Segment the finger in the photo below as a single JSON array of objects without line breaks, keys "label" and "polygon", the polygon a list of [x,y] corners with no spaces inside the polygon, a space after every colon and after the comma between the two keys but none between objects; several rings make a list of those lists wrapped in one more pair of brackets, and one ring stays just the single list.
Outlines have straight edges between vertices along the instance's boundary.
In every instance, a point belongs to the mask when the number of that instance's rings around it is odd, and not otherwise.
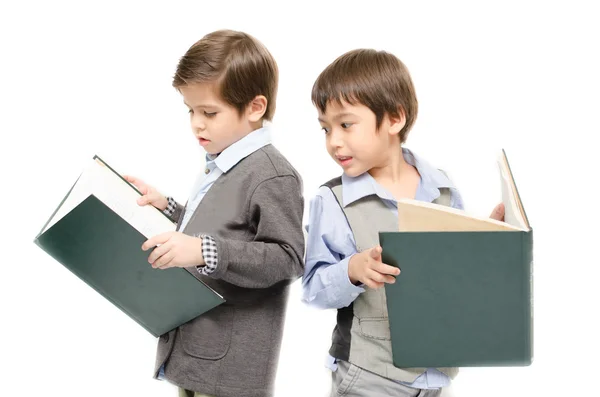
[{"label": "finger", "polygon": [[158,267],[158,269],[163,270],[168,268],[172,268],[176,266],[175,258],[173,257],[162,266]]},{"label": "finger", "polygon": [[172,234],[172,232],[166,232],[168,233],[163,233],[155,236],[147,240],[143,244],[141,249],[145,251],[149,249],[157,246],[161,244],[163,244],[169,240]]},{"label": "finger", "polygon": [[370,257],[374,259],[379,259],[381,255],[382,249],[380,246],[376,246],[370,250]]},{"label": "finger", "polygon": [[151,192],[146,194],[141,197],[137,200],[138,204],[141,205],[153,204],[157,201],[162,197],[160,193],[153,191]]},{"label": "finger", "polygon": [[149,204],[150,204],[154,201],[153,200],[152,194],[144,194],[144,195],[138,198],[137,203],[142,206]]},{"label": "finger", "polygon": [[168,252],[170,251],[170,247],[169,244],[163,244],[153,249],[148,258],[148,262],[154,266],[152,267],[157,267],[156,264],[159,260],[162,257]]},{"label": "finger", "polygon": [[376,282],[381,283],[385,282],[385,275],[382,274],[375,271],[371,269],[367,269],[365,273],[367,278],[368,278]]},{"label": "finger", "polygon": [[373,280],[379,283],[388,283],[392,284],[395,283],[395,277],[388,275],[380,273],[371,269],[370,268],[366,276]]},{"label": "finger", "polygon": [[503,203],[500,203],[495,207],[490,216],[490,218],[501,221],[504,221],[505,211],[505,207]]},{"label": "finger", "polygon": [[128,182],[136,187],[142,194],[146,194],[148,189],[147,188],[146,184],[141,180],[132,176],[128,175],[123,175],[123,178]]},{"label": "finger", "polygon": [[373,266],[371,266],[371,269],[377,272],[385,275],[398,276],[400,273],[400,269],[397,267],[391,266],[381,262],[375,262]]},{"label": "finger", "polygon": [[156,262],[152,265],[156,268],[163,270],[170,267],[175,263],[174,261],[174,257],[175,257],[171,251],[169,252],[168,252],[164,255]]},{"label": "finger", "polygon": [[367,279],[364,284],[368,287],[374,289],[376,289],[380,288],[385,284],[383,283],[377,282],[373,280],[369,279]]}]

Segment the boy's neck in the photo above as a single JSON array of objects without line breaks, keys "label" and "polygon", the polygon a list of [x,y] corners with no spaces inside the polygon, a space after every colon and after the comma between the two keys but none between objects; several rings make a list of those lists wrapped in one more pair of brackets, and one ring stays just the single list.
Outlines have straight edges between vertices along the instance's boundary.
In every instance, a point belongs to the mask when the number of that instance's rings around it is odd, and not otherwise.
[{"label": "boy's neck", "polygon": [[367,172],[381,185],[387,189],[397,198],[405,197],[414,198],[420,177],[415,167],[407,163],[403,155],[402,146],[390,147],[383,157],[383,161],[378,166],[374,167]]},{"label": "boy's neck", "polygon": [[[223,151],[227,150],[230,147],[237,142],[245,138],[252,133],[259,129],[263,128],[263,124],[262,120],[250,126],[255,129],[253,129],[243,134],[238,140],[227,147],[223,149]],[[212,160],[216,159],[222,152],[218,153],[214,154],[210,154],[208,155],[212,157],[211,160]]]},{"label": "boy's neck", "polygon": [[381,154],[381,162],[368,171],[374,179],[378,181],[383,180],[395,183],[400,182],[402,175],[406,173],[406,166],[410,167],[404,158],[401,145],[399,143],[394,145],[390,145],[386,151]]}]

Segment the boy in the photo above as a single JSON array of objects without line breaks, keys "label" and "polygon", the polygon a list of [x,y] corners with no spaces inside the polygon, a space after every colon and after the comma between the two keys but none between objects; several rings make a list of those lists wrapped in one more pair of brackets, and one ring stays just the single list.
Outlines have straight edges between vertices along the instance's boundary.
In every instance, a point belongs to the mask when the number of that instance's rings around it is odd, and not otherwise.
[{"label": "boy", "polygon": [[180,396],[258,397],[271,396],[281,341],[289,284],[303,273],[304,238],[302,228],[303,203],[301,178],[284,157],[270,144],[269,129],[262,122],[273,118],[279,71],[274,59],[264,46],[246,33],[224,30],[209,34],[193,45],[180,60],[172,85],[179,90],[189,111],[192,130],[199,143],[206,151],[207,166],[200,175],[185,208],[136,178],[126,177],[144,194],[139,200],[140,205],[150,204],[165,212],[178,226],[177,231],[156,236],[143,243],[142,250],[154,248],[148,259],[154,268],[187,267],[200,279],[224,296],[227,302],[159,338],[154,377],[167,380],[178,386]]},{"label": "boy", "polygon": [[[400,272],[398,268],[382,263],[378,237],[379,230],[398,230],[396,198],[410,198],[463,208],[461,196],[447,176],[402,146],[416,118],[418,106],[414,88],[408,71],[399,59],[388,53],[362,49],[348,52],[337,59],[322,72],[313,86],[312,101],[318,109],[319,121],[325,133],[327,151],[343,169],[343,175],[322,186],[310,206],[305,274],[303,278],[303,301],[316,307],[338,309],[328,366],[332,369],[332,395],[359,396],[437,396],[458,372],[458,368],[396,368],[392,362],[391,342],[384,284],[393,283]],[[497,219],[502,219],[504,209],[500,204],[492,214]]]}]

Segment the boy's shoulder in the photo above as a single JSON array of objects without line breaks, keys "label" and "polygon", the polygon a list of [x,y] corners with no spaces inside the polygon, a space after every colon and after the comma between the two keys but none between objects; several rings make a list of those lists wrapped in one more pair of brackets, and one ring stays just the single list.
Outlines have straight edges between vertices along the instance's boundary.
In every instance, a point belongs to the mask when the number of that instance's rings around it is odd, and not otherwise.
[{"label": "boy's shoulder", "polygon": [[433,183],[438,187],[455,188],[447,172],[443,169],[436,166],[431,162],[420,155],[415,154],[413,151],[403,146],[402,151],[405,161],[417,169],[422,178],[424,177]]},{"label": "boy's shoulder", "polygon": [[332,189],[335,187],[343,185],[342,180],[342,176],[338,176],[326,182],[321,185],[319,191],[321,191],[324,189]]},{"label": "boy's shoulder", "polygon": [[266,180],[278,177],[289,176],[296,178],[300,182],[302,181],[301,176],[284,155],[272,144],[268,144],[257,150],[245,158],[241,163],[244,173],[251,174],[253,178],[260,182]]}]

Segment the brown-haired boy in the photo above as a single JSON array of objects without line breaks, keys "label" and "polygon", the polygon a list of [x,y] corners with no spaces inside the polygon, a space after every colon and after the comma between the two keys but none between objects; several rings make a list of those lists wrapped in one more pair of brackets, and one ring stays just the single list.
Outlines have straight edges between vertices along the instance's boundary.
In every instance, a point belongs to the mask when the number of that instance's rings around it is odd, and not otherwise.
[{"label": "brown-haired boy", "polygon": [[[332,395],[380,397],[387,396],[437,396],[457,373],[458,368],[396,368],[392,362],[391,342],[384,283],[393,283],[400,269],[382,263],[378,231],[398,230],[397,198],[409,198],[463,208],[462,197],[445,174],[402,146],[417,116],[418,104],[412,81],[404,64],[394,55],[381,51],[359,49],[347,53],[338,58],[321,73],[313,86],[312,101],[318,109],[319,121],[325,133],[326,147],[330,155],[344,170],[343,175],[323,185],[310,205],[306,263],[303,285],[303,300],[316,308],[338,308],[337,321],[329,354],[332,373]],[[502,220],[504,208],[500,204],[491,216]]]},{"label": "brown-haired boy", "polygon": [[262,123],[273,118],[278,82],[278,69],[275,61],[266,48],[252,36],[241,32],[223,30],[208,34],[192,46],[180,60],[173,82],[189,108],[192,131],[206,152],[207,166],[202,171],[185,208],[135,177],[126,177],[144,194],[139,201],[140,205],[150,204],[166,212],[178,225],[178,231],[155,236],[143,244],[144,251],[157,246],[149,256],[149,261],[155,268],[189,267],[206,283],[222,294],[227,302],[159,338],[155,377],[166,379],[179,387],[180,396],[208,395],[228,397],[272,395],[283,328],[285,310],[290,282],[300,276],[303,270],[304,239],[302,229],[303,204],[301,179],[298,173],[270,143],[269,128]]}]

